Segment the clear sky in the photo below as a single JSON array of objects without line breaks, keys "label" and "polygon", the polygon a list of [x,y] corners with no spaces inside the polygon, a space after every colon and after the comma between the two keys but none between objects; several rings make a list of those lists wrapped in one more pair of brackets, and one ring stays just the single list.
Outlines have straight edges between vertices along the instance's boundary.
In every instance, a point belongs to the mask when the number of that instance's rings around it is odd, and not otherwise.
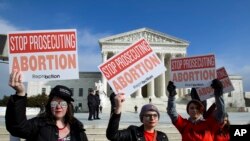
[{"label": "clear sky", "polygon": [[[11,31],[41,30],[54,29],[77,29],[78,35],[79,61],[79,65],[80,71],[98,71],[97,67],[101,62],[100,48],[98,44],[98,39],[112,35],[121,33],[145,27],[158,31],[189,41],[190,43],[187,54],[188,56],[210,54],[215,54],[216,60],[217,68],[224,66],[230,75],[239,75],[243,77],[244,91],[250,91],[250,50],[250,0],[211,0],[207,1],[201,0],[112,0],[25,0],[0,0],[0,34],[5,34]],[[0,84],[0,98],[4,95],[9,95],[15,91],[8,87],[8,64],[0,64],[1,75]]]}]

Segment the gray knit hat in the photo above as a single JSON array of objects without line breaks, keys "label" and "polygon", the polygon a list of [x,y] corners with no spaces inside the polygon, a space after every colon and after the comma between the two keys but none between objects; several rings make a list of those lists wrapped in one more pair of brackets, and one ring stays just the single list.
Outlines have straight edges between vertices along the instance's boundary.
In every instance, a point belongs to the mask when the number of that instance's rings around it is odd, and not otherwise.
[{"label": "gray knit hat", "polygon": [[141,109],[140,116],[139,114],[140,118],[141,122],[142,122],[143,115],[148,111],[154,111],[158,114],[158,118],[160,118],[160,114],[158,109],[155,105],[151,104],[148,104],[144,105]]}]

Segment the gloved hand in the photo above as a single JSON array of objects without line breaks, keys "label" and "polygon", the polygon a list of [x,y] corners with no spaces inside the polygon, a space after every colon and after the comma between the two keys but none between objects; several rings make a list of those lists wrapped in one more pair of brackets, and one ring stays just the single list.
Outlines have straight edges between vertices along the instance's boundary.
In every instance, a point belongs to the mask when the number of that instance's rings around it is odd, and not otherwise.
[{"label": "gloved hand", "polygon": [[200,101],[199,95],[198,94],[196,88],[192,88],[190,93],[192,101],[193,99],[198,100]]},{"label": "gloved hand", "polygon": [[214,90],[214,95],[219,96],[221,96],[223,93],[223,85],[220,80],[216,79],[215,78],[212,82],[211,86]]},{"label": "gloved hand", "polygon": [[167,88],[168,92],[169,92],[169,96],[173,97],[174,96],[177,94],[176,91],[176,87],[172,81],[169,81]]}]

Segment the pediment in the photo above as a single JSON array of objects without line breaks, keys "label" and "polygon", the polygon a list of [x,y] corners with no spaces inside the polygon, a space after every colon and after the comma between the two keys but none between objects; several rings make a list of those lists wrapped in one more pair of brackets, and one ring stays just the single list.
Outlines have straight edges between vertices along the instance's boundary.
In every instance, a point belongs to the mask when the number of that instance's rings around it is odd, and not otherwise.
[{"label": "pediment", "polygon": [[140,29],[139,29],[123,33],[115,35],[100,39],[99,42],[100,44],[107,43],[133,43],[136,41],[137,41],[142,38],[146,39],[149,43],[164,44],[184,44],[189,45],[189,42],[182,39],[177,38],[173,36],[163,33],[147,28],[142,28]]}]

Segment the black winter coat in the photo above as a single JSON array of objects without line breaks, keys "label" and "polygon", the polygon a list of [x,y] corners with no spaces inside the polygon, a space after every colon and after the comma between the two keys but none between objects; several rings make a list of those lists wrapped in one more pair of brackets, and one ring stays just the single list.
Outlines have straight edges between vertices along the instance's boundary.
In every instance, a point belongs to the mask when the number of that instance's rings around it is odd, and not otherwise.
[{"label": "black winter coat", "polygon": [[[26,109],[27,97],[25,96],[20,96],[14,95],[12,96],[11,96],[7,106],[5,118],[6,126],[7,130],[11,133],[11,135],[22,138],[27,139],[27,141],[57,141],[58,139],[58,135],[59,135],[57,126],[52,122],[45,118],[41,117],[35,117],[31,119],[27,120],[26,113]],[[87,137],[85,133],[85,128],[84,130],[83,125],[79,120],[75,119],[74,118],[74,122],[70,125],[70,135],[71,141],[88,141]]]},{"label": "black winter coat", "polygon": [[101,102],[100,95],[99,94],[95,94],[96,106],[98,106],[98,108]]},{"label": "black winter coat", "polygon": [[88,94],[88,98],[87,96],[88,100],[88,106],[91,107],[96,107],[97,105],[96,96],[92,94]]},{"label": "black winter coat", "polygon": [[[120,120],[121,114],[112,114],[112,115],[109,121],[108,127],[106,131],[106,136],[109,140],[114,141],[145,141],[144,134],[144,127],[142,124],[140,127],[132,125],[127,128],[128,129],[118,130],[119,126],[119,122]],[[157,131],[157,136],[156,140],[159,141],[168,141],[168,138],[166,134],[160,131]]]}]

